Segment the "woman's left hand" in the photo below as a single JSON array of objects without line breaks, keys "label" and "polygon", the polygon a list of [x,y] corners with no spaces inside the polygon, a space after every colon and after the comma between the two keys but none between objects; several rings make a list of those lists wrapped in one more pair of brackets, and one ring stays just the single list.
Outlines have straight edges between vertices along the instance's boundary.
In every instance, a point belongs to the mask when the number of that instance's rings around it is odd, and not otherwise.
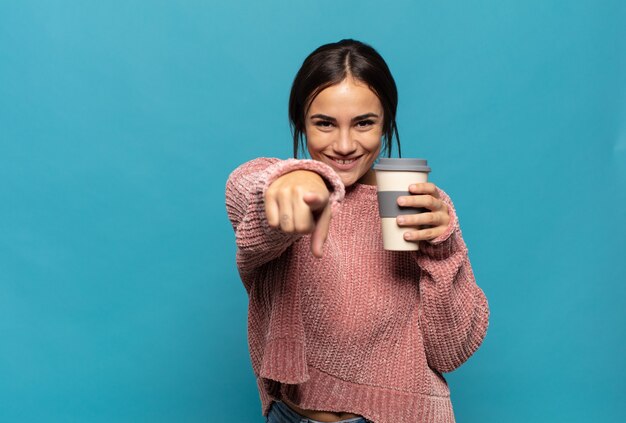
[{"label": "woman's left hand", "polygon": [[[404,239],[411,242],[431,240],[436,238],[445,232],[450,221],[450,217],[447,205],[440,198],[435,184],[428,182],[409,185],[409,191],[412,195],[398,197],[398,204],[403,207],[407,207],[426,208],[428,211],[416,214],[406,215],[401,215],[396,218],[398,226],[412,228],[415,230],[410,230],[404,233]],[[420,229],[418,226],[427,225],[431,227]]]}]

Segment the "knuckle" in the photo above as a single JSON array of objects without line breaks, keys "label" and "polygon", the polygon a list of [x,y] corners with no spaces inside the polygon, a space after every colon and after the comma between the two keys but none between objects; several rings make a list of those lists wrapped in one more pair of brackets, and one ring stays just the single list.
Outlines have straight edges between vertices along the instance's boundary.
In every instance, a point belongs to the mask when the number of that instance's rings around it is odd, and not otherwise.
[{"label": "knuckle", "polygon": [[280,227],[283,232],[291,233],[294,229],[294,226],[290,216],[286,214],[280,216]]}]

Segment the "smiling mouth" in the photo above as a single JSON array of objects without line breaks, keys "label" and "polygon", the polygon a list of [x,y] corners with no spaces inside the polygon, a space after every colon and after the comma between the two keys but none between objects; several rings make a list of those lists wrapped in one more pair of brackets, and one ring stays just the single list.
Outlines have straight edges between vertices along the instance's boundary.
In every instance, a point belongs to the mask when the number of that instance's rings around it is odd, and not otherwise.
[{"label": "smiling mouth", "polygon": [[329,159],[336,163],[343,165],[348,165],[354,162],[359,159],[360,159],[361,156],[349,159],[339,159],[328,156],[327,156]]}]

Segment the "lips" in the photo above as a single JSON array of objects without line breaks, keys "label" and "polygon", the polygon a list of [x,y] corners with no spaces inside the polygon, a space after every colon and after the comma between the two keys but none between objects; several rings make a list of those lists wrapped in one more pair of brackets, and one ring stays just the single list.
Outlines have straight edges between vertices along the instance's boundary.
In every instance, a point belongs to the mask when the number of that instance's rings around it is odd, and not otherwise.
[{"label": "lips", "polygon": [[334,157],[327,156],[329,160],[331,165],[340,170],[346,171],[354,168],[359,161],[362,156],[355,157],[346,159],[332,158]]}]

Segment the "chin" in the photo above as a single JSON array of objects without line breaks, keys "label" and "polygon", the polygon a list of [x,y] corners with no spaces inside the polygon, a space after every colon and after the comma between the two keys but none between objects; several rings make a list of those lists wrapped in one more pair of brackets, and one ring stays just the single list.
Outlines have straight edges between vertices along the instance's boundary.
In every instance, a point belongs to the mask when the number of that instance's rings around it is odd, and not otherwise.
[{"label": "chin", "polygon": [[345,178],[341,178],[342,182],[346,188],[347,187],[348,187],[355,184],[358,180],[359,179],[352,178],[352,177],[347,179]]}]

